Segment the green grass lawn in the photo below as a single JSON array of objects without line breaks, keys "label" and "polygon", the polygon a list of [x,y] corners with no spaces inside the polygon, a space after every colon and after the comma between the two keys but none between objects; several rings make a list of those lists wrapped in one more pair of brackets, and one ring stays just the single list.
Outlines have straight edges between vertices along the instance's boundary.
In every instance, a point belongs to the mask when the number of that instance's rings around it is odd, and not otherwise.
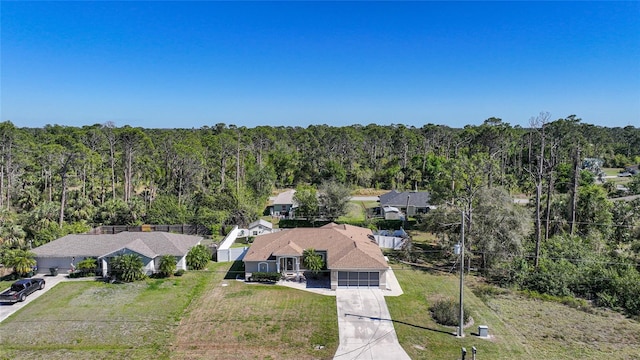
[{"label": "green grass lawn", "polygon": [[[92,281],[62,282],[0,324],[0,359],[172,359],[198,358],[235,359],[255,358],[292,359],[331,358],[337,349],[338,341],[337,314],[335,298],[273,285],[249,284],[234,280],[236,273],[229,270],[234,263],[210,263],[207,271],[196,272],[190,271],[183,276],[166,279],[154,279],[128,284],[108,284]],[[316,344],[324,347],[316,351]]]},{"label": "green grass lawn", "polygon": [[362,202],[357,201],[355,202],[349,202],[347,206],[348,206],[348,213],[345,215],[338,218],[338,222],[347,222],[364,221],[365,215],[364,209],[362,206]]},{"label": "green grass lawn", "polygon": [[274,285],[262,284],[249,284],[234,280],[235,274],[226,278],[228,279],[213,284],[207,289],[206,293],[190,306],[177,331],[171,358],[180,359],[324,359],[332,358],[338,346],[337,312],[335,298]]},{"label": "green grass lawn", "polygon": [[216,273],[206,272],[187,272],[184,276],[165,279],[154,279],[128,284],[109,284],[93,281],[62,282],[0,324],[0,359],[123,359],[169,358],[170,352],[169,344],[187,306],[204,291]]},{"label": "green grass lawn", "polygon": [[251,244],[246,243],[246,238],[239,238],[229,247],[232,248],[239,248],[250,247]]},{"label": "green grass lawn", "polygon": [[[640,354],[638,347],[640,343],[640,323],[625,318],[618,313],[599,311],[592,314],[557,303],[528,299],[508,291],[501,294],[493,294],[484,301],[475,295],[469,287],[465,287],[465,303],[474,321],[465,330],[465,337],[461,339],[450,334],[456,332],[456,327],[447,327],[436,324],[431,317],[429,307],[435,300],[444,297],[458,299],[459,289],[459,278],[454,275],[438,275],[397,265],[395,273],[406,294],[399,297],[387,297],[386,299],[401,344],[413,359],[454,359],[459,356],[461,347],[466,347],[469,351],[473,345],[478,349],[478,357],[484,359],[575,359],[636,359]],[[477,332],[478,325],[489,326],[490,339],[482,339],[472,334]],[[478,280],[470,277],[467,282],[472,284]]]},{"label": "green grass lawn", "polygon": [[[458,299],[459,279],[452,275],[437,275],[418,270],[414,270],[407,267],[394,267],[394,271],[404,291],[404,295],[397,297],[385,297],[392,318],[396,321],[395,326],[399,341],[412,359],[456,359],[460,354],[461,347],[465,347],[470,351],[473,345],[478,349],[478,354],[484,359],[527,359],[531,358],[525,346],[521,345],[523,340],[516,334],[511,333],[505,323],[478,298],[468,288],[465,295],[465,305],[469,310],[473,319],[473,325],[465,329],[465,338],[459,339],[453,335],[456,331],[455,327],[440,326],[432,318],[428,307],[440,298],[447,298]],[[489,325],[490,334],[495,336],[491,340],[481,339],[470,334],[476,332],[478,325]]]},{"label": "green grass lawn", "polygon": [[0,292],[1,292],[10,287],[11,285],[15,280],[11,280],[1,281],[0,279]]},{"label": "green grass lawn", "polygon": [[[238,263],[210,263],[207,271],[189,271],[184,276],[165,279],[151,279],[131,284],[108,284],[91,281],[63,282],[0,324],[0,359],[148,359],[331,359],[338,347],[338,331],[335,298],[274,285],[250,284],[235,280],[236,271],[242,270]],[[394,265],[396,275],[404,290],[404,295],[386,299],[401,344],[413,359],[459,359],[460,347],[477,347],[479,359],[637,359],[640,340],[640,324],[613,312],[596,309],[586,312],[557,303],[530,299],[509,291],[498,291],[479,297],[472,292],[479,280],[472,276],[466,279],[465,303],[474,321],[465,330],[466,337],[459,339],[452,335],[456,328],[437,325],[430,316],[429,305],[441,298],[458,298],[458,277],[453,274],[435,274],[405,266]],[[474,335],[479,325],[488,325],[491,337],[483,340]]]},{"label": "green grass lawn", "polygon": [[605,176],[617,176],[620,172],[624,170],[623,168],[602,168],[603,172],[607,175]]}]

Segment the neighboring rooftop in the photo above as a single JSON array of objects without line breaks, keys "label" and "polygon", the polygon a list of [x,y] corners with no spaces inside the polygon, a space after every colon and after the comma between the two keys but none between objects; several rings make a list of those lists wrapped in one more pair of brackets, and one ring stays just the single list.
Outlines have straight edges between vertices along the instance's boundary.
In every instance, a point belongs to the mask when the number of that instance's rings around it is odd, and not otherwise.
[{"label": "neighboring rooftop", "polygon": [[249,224],[248,228],[250,229],[260,225],[261,226],[271,229],[273,228],[273,224],[272,223],[262,219],[257,220]]},{"label": "neighboring rooftop", "polygon": [[293,198],[296,191],[296,190],[291,189],[293,190],[288,190],[281,193],[277,195],[273,202],[274,205],[278,204],[280,205],[295,204]]},{"label": "neighboring rooftop", "polygon": [[424,208],[429,206],[430,196],[429,192],[409,191],[400,192],[396,190],[393,190],[389,192],[379,196],[381,206],[406,207],[408,201],[408,205],[418,207]]},{"label": "neighboring rooftop", "polygon": [[77,256],[84,257],[99,257],[110,254],[116,251],[126,248],[151,258],[161,255],[183,256],[192,247],[200,243],[202,237],[197,236],[159,232],[123,232],[116,234],[103,234],[99,235],[77,234],[68,235],[31,250],[39,257]]}]

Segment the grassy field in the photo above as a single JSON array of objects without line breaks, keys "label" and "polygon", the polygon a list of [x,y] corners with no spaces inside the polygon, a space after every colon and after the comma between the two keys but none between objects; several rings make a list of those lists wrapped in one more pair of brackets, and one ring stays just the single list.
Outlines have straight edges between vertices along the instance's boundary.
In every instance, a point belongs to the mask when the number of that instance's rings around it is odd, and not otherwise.
[{"label": "grassy field", "polygon": [[[387,297],[386,300],[392,317],[396,322],[395,326],[400,343],[412,359],[456,359],[460,354],[460,350],[463,346],[470,350],[474,345],[482,359],[532,359],[525,346],[521,345],[524,339],[509,332],[506,324],[478,298],[471,291],[467,290],[465,298],[465,303],[470,312],[474,323],[465,329],[466,337],[459,339],[453,335],[456,331],[455,327],[440,326],[431,318],[429,306],[439,299],[446,298],[458,299],[459,282],[455,276],[431,274],[421,271],[408,268],[396,267],[394,271],[405,293],[398,297]],[[490,334],[495,336],[489,340],[481,339],[470,334],[476,332],[478,325],[489,325]]]},{"label": "grassy field", "polygon": [[380,189],[366,188],[360,188],[353,191],[352,191],[351,195],[354,196],[379,196],[385,193],[389,192],[389,190]]},{"label": "grassy field", "polygon": [[625,170],[622,168],[604,168],[602,169],[606,176],[616,176],[621,172]]},{"label": "grassy field", "polygon": [[347,205],[348,213],[345,215],[338,218],[338,222],[347,222],[360,221],[364,221],[365,217],[365,212],[362,206],[362,202],[349,202]]},{"label": "grassy field", "polygon": [[34,301],[0,324],[0,359],[66,359],[70,358],[89,359],[106,359],[127,358],[131,359],[156,358],[167,358],[169,354],[168,344],[186,308],[193,298],[199,297],[210,280],[209,273],[190,272],[181,277],[166,279],[155,279],[129,284],[110,284],[93,281],[64,282],[49,290],[45,295]]},{"label": "grassy field", "polygon": [[[61,283],[14,315],[0,324],[0,359],[122,359],[331,359],[338,346],[337,312],[334,298],[273,285],[249,284],[234,280],[238,267],[228,263],[211,263],[207,271],[186,273],[183,277],[149,280],[132,284],[109,284],[87,281]],[[455,328],[437,325],[431,318],[428,306],[439,298],[458,298],[458,277],[452,274],[435,274],[405,266],[394,265],[395,273],[404,289],[405,295],[386,299],[401,344],[413,359],[459,359],[460,347],[477,347],[479,359],[640,359],[640,323],[625,318],[619,314],[602,310],[581,311],[558,303],[535,300],[507,291],[485,291],[474,294],[473,289],[487,289],[474,277],[466,277],[465,303],[473,319],[465,330],[465,338],[454,337]],[[474,335],[479,324],[489,326],[490,339],[481,339]]]},{"label": "grassy field", "polygon": [[[412,359],[454,359],[459,356],[461,346],[469,349],[474,345],[478,350],[478,357],[484,359],[533,359],[537,358],[554,359],[640,359],[640,323],[625,318],[617,313],[601,311],[589,313],[557,303],[529,299],[507,291],[495,293],[482,299],[477,296],[467,287],[465,293],[465,303],[474,321],[465,328],[465,338],[459,339],[452,335],[456,331],[455,327],[438,326],[431,318],[428,306],[441,297],[458,299],[459,279],[456,275],[431,274],[423,271],[397,266],[395,272],[405,292],[403,296],[385,298],[394,321],[399,340]],[[478,325],[488,325],[491,338],[483,339],[476,336]],[[477,280],[471,276],[467,283],[473,284]]]},{"label": "grassy field", "polygon": [[175,340],[172,346],[172,359],[325,359],[332,358],[338,345],[337,311],[334,297],[319,295],[279,286],[260,284],[247,284],[233,279],[235,275],[225,281],[219,274],[219,281],[214,281],[205,294],[191,305],[176,332]]},{"label": "grassy field", "polygon": [[[0,324],[0,359],[145,359],[149,358],[160,359],[252,359],[304,359],[331,358],[338,346],[337,312],[334,298],[272,285],[247,284],[224,277],[235,278],[235,273],[228,273],[231,263],[211,263],[207,271],[187,272],[184,276],[167,279],[152,279],[131,284],[108,284],[92,281],[78,281],[61,283]],[[322,345],[321,349],[315,351],[315,345]]]}]

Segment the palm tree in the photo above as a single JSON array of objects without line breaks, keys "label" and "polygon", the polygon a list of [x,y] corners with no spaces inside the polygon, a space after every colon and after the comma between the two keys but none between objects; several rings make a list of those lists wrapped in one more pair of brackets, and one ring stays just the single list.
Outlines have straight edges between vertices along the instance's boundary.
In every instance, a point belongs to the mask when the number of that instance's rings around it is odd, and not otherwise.
[{"label": "palm tree", "polygon": [[142,279],[146,276],[143,271],[144,264],[142,260],[139,255],[133,254],[126,254],[117,256],[112,259],[111,264],[112,271],[116,277],[118,279],[125,282],[131,282]]},{"label": "palm tree", "polygon": [[211,254],[205,245],[200,244],[191,248],[186,257],[187,265],[189,269],[200,270],[204,268],[208,263],[211,259]]},{"label": "palm tree", "polygon": [[313,272],[314,276],[317,276],[318,272],[323,268],[324,264],[321,256],[315,252],[314,248],[310,248],[303,251],[303,263],[305,267],[309,270]]},{"label": "palm tree", "polygon": [[163,255],[160,259],[158,274],[163,277],[168,277],[175,273],[176,269],[176,260],[175,256],[171,255]]},{"label": "palm tree", "polygon": [[14,249],[8,251],[5,255],[4,264],[8,267],[13,267],[14,271],[18,274],[22,276],[28,274],[36,265],[35,255],[32,252],[20,249]]}]

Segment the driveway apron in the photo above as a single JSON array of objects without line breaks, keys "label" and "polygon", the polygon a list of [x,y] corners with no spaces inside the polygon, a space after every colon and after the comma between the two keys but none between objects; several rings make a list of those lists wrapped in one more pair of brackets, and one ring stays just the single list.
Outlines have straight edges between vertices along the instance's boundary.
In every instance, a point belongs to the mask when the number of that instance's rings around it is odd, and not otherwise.
[{"label": "driveway apron", "polygon": [[[28,296],[24,302],[20,302],[13,304],[6,304],[0,305],[0,322],[1,322],[25,306],[32,301],[36,299],[60,282],[68,280],[66,275],[46,276],[39,275],[34,277],[39,277],[45,279],[45,288],[41,290],[38,290]],[[0,289],[0,292],[5,290],[7,289]]]},{"label": "driveway apron", "polygon": [[360,288],[358,289],[336,289],[336,299],[338,314],[339,336],[340,343],[334,358],[336,360],[369,359],[410,360],[410,358],[400,345],[381,289]]}]

